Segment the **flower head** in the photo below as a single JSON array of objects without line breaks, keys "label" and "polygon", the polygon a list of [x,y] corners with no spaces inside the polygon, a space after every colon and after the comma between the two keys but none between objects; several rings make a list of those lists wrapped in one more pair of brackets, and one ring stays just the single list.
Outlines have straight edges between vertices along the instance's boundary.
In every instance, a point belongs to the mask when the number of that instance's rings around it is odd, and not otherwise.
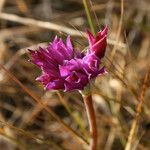
[{"label": "flower head", "polygon": [[92,51],[93,53],[94,51],[97,56],[98,57],[101,59],[103,57],[104,57],[105,52],[107,43],[107,37],[108,27],[106,26],[103,30],[98,32],[94,38],[94,36],[91,32],[87,30],[87,33],[89,45],[91,51]]},{"label": "flower head", "polygon": [[55,89],[62,89],[66,91],[75,90],[75,89],[82,90],[83,90],[86,85],[90,82],[90,80],[104,73],[105,73],[105,67],[101,68],[99,68],[100,60],[95,53],[91,50],[90,52],[83,54],[84,53],[75,52],[70,39],[70,36],[67,37],[66,43],[64,43],[61,39],[56,36],[52,43],[51,42],[47,48],[42,48],[40,47],[37,51],[29,50],[31,54],[32,60],[32,62],[36,65],[42,70],[42,74],[36,79],[39,81],[46,87],[44,88],[48,90]]}]

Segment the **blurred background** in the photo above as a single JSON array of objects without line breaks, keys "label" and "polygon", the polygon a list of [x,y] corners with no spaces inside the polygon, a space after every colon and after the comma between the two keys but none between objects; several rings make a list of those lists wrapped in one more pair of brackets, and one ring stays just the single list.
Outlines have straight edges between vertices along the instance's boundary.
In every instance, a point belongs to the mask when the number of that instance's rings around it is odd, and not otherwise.
[{"label": "blurred background", "polygon": [[[29,61],[30,57],[28,53],[27,49],[37,49],[39,45],[44,47],[57,35],[65,40],[67,35],[70,34],[75,48],[82,51],[89,45],[84,35],[85,30],[89,27],[83,4],[81,0],[0,0],[0,150],[87,150],[87,141],[89,136],[88,127],[88,123],[81,95],[77,91],[65,93],[61,91],[44,91],[43,86],[34,79],[40,74],[40,70]],[[89,0],[89,5],[94,24],[95,24],[97,31],[108,25],[109,30],[107,51],[103,62],[107,68],[108,74],[104,76],[97,78],[93,90],[93,99],[96,115],[99,136],[98,143],[98,150],[123,150],[128,140],[134,121],[136,125],[134,130],[132,150],[150,150],[150,82],[148,70],[150,66],[150,0],[126,0],[122,1],[116,0]]]}]

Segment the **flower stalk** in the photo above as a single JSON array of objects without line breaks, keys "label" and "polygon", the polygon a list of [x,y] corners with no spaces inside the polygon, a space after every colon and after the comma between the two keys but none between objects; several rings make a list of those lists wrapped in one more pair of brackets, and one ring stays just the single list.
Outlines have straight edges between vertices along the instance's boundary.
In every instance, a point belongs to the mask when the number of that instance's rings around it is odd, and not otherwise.
[{"label": "flower stalk", "polygon": [[86,95],[82,94],[83,99],[87,115],[89,124],[90,133],[91,137],[90,142],[90,146],[89,150],[96,150],[97,144],[97,137],[98,139],[97,129],[96,120],[95,113],[93,105],[91,93],[90,95]]}]

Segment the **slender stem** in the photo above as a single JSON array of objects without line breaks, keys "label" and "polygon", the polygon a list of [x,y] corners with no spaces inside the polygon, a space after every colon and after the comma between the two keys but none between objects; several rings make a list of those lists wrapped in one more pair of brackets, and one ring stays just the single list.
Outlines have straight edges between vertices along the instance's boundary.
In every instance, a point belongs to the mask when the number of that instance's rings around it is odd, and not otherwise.
[{"label": "slender stem", "polygon": [[90,142],[90,150],[96,150],[97,142],[98,135],[97,132],[96,119],[94,109],[91,95],[85,96],[86,95],[81,95],[83,96],[83,100],[85,105],[87,115],[89,124],[91,137]]},{"label": "slender stem", "polygon": [[92,19],[89,8],[87,2],[87,0],[83,0],[83,2],[85,10],[87,17],[91,30],[94,35],[96,34],[94,25]]}]

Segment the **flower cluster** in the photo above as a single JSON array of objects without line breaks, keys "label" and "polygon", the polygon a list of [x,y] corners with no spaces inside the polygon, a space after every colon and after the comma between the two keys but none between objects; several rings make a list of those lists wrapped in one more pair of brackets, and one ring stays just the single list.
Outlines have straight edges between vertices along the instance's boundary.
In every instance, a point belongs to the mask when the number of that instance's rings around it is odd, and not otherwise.
[{"label": "flower cluster", "polygon": [[56,36],[52,43],[51,42],[47,48],[41,48],[41,46],[38,50],[32,51],[34,50],[29,50],[31,54],[32,60],[32,62],[38,66],[42,71],[42,74],[36,79],[39,81],[44,85],[46,90],[57,89],[62,89],[66,91],[75,90],[73,89],[83,90],[86,85],[90,82],[90,80],[96,77],[105,73],[105,67],[99,68],[101,61],[100,59],[104,56],[106,47],[107,26],[105,29],[99,32],[98,33],[95,38],[88,30],[87,33],[89,45],[89,48],[86,53],[80,53],[75,51],[72,45],[71,40],[69,35],[67,39],[65,44],[61,39]]}]

